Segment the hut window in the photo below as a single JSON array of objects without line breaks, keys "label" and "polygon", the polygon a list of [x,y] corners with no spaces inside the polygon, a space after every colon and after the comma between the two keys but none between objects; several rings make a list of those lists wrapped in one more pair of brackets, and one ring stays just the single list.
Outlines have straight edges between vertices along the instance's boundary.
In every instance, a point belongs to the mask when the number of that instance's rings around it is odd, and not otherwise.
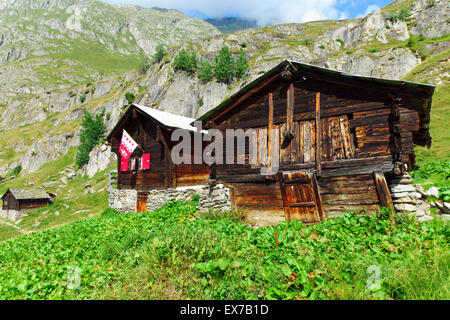
[{"label": "hut window", "polygon": [[130,165],[131,171],[137,171],[142,169],[141,162],[142,164],[141,157],[132,157],[130,161],[131,161]]}]

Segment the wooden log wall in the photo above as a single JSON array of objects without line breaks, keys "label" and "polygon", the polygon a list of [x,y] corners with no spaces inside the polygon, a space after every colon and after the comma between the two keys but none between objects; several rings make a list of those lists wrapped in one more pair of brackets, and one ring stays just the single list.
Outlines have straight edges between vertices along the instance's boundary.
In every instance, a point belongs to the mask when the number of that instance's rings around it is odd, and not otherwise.
[{"label": "wooden log wall", "polygon": [[[369,213],[379,209],[381,203],[378,195],[373,175],[369,174],[362,175],[329,177],[317,177],[317,181],[323,208],[327,217],[332,217],[344,214],[346,210],[352,211],[366,209]],[[249,223],[264,225],[276,224],[286,219],[283,207],[283,201],[281,191],[278,182],[267,183],[261,182],[259,183],[235,183],[228,185],[234,190],[232,200],[232,204],[236,210],[243,210],[247,215],[247,219]]]},{"label": "wooden log wall", "polygon": [[210,173],[209,166],[205,164],[195,164],[197,159],[195,158],[193,138],[191,135],[192,147],[192,157],[191,164],[186,164],[174,165],[171,160],[170,151],[174,144],[170,140],[171,132],[164,129],[143,116],[138,114],[137,116],[128,120],[124,128],[140,146],[143,150],[136,148],[130,159],[134,157],[138,157],[145,153],[150,153],[150,170],[143,170],[120,172],[120,158],[119,149],[122,130],[119,131],[120,137],[113,138],[112,150],[118,155],[118,189],[125,189],[148,190],[158,188],[170,188],[180,186],[185,186],[207,184]]},{"label": "wooden log wall", "polygon": [[[215,172],[218,180],[230,184],[235,190],[235,203],[240,208],[245,208],[249,213],[249,220],[261,220],[276,223],[283,211],[281,194],[279,187],[272,177],[261,175],[260,168],[268,164],[269,155],[274,152],[279,152],[280,170],[321,170],[317,179],[326,216],[334,216],[343,213],[347,210],[358,210],[364,207],[370,211],[378,209],[381,203],[386,204],[387,199],[380,199],[374,179],[374,172],[389,172],[393,170],[396,155],[399,151],[402,162],[414,163],[413,132],[419,130],[419,122],[418,113],[409,105],[399,105],[400,135],[396,144],[392,125],[394,100],[390,97],[388,92],[384,95],[378,91],[365,90],[336,83],[327,83],[308,79],[308,81],[296,81],[289,83],[282,81],[272,83],[259,93],[250,97],[228,112],[224,112],[214,120],[214,126],[219,129],[236,128],[244,129],[255,128],[258,143],[258,164],[250,165],[247,161],[245,165],[216,165]],[[271,140],[267,130],[272,127],[279,131],[279,150],[265,149],[259,146]],[[284,140],[287,132],[293,133],[294,137],[287,145]],[[247,144],[246,155],[235,155],[249,160],[249,145]],[[320,136],[316,137],[318,124],[320,127]],[[319,154],[320,166],[315,162]]]},{"label": "wooden log wall", "polygon": [[19,201],[19,210],[29,210],[38,208],[46,206],[48,206],[49,202],[49,200],[47,199],[25,199]]}]

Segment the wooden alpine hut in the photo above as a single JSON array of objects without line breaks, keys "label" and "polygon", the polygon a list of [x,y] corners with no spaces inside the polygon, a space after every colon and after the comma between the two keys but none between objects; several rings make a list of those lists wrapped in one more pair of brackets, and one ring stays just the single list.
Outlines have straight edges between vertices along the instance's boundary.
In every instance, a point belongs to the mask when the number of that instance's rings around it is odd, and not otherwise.
[{"label": "wooden alpine hut", "polygon": [[[180,187],[184,186],[203,185],[207,183],[209,178],[209,167],[200,160],[199,165],[192,152],[192,164],[174,164],[171,159],[171,151],[176,142],[171,141],[172,130],[181,129],[185,130],[193,136],[197,132],[196,128],[190,125],[194,119],[135,104],[131,104],[107,137],[108,142],[113,152],[117,154],[118,160],[118,178],[117,185],[120,190],[138,190],[137,211],[146,211],[145,204],[150,190]],[[127,170],[121,170],[122,159],[119,151],[124,129],[138,145],[130,157]]]},{"label": "wooden alpine hut", "polygon": [[12,188],[8,189],[2,197],[2,210],[13,210],[18,211],[29,210],[47,206],[55,199],[55,195],[47,193],[44,189],[16,189]]},{"label": "wooden alpine hut", "polygon": [[[235,153],[235,158],[246,158],[245,164],[217,164],[211,165],[211,177],[230,188],[232,206],[236,209],[243,209],[247,214],[247,220],[256,224],[275,224],[281,221],[295,219],[310,224],[319,222],[325,218],[342,214],[347,210],[377,210],[380,206],[392,207],[392,201],[388,185],[393,176],[415,165],[414,144],[430,147],[431,143],[429,128],[431,102],[434,86],[402,81],[381,79],[355,75],[289,60],[285,60],[274,68],[252,82],[197,120],[202,121],[204,129],[218,129],[226,136],[226,129],[254,129],[252,134],[256,136],[258,155],[254,165],[249,162],[249,142],[243,154]],[[279,160],[278,170],[269,170],[263,176],[261,169],[272,166],[271,159],[276,154]],[[274,139],[279,139],[277,149],[272,148]]]}]

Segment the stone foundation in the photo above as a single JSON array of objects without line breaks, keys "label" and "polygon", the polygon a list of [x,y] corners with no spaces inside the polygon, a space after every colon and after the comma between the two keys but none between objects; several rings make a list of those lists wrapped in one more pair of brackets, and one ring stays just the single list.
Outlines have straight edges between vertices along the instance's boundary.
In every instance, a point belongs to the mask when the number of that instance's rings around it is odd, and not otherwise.
[{"label": "stone foundation", "polygon": [[[149,191],[147,202],[147,211],[153,211],[159,208],[169,201],[186,201],[191,200],[194,194],[199,194],[199,203],[198,207],[201,212],[208,212],[209,210],[220,211],[227,211],[231,210],[231,206],[229,189],[224,187],[221,183],[213,186],[207,185],[182,187],[165,189],[156,189]],[[137,190],[116,190],[110,190],[109,199],[109,206],[123,213],[132,212],[136,212]]]},{"label": "stone foundation", "polygon": [[112,189],[109,193],[109,207],[117,210],[123,213],[135,212],[136,210],[137,194],[137,190],[124,190]]},{"label": "stone foundation", "polygon": [[23,217],[28,215],[22,213],[22,212],[14,210],[1,210],[0,208],[0,216],[1,218],[5,218],[10,220],[15,221]]},{"label": "stone foundation", "polygon": [[429,221],[434,219],[430,214],[430,205],[426,201],[426,195],[421,189],[416,187],[412,185],[413,179],[407,174],[402,175],[394,177],[391,182],[390,187],[391,195],[393,199],[394,207],[398,214],[405,213],[413,213],[419,221]]}]

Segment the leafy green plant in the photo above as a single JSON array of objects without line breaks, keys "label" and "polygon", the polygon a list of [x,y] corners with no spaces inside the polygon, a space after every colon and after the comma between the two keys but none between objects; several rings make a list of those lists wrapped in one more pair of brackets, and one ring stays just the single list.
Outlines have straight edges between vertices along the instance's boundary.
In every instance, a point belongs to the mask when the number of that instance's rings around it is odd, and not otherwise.
[{"label": "leafy green plant", "polygon": [[80,103],[84,103],[86,100],[86,93],[83,93],[80,97],[79,99]]},{"label": "leafy green plant", "polygon": [[344,47],[345,46],[345,42],[341,39],[337,39],[335,40],[341,44],[341,47]]},{"label": "leafy green plant", "polygon": [[420,55],[422,59],[424,59],[428,56],[428,52],[425,47],[422,43],[425,39],[422,34],[417,36],[412,34],[411,34],[406,46],[407,47],[416,52]]},{"label": "leafy green plant", "polygon": [[89,154],[93,147],[99,143],[104,136],[106,128],[103,119],[103,112],[94,116],[90,113],[84,109],[84,114],[79,135],[80,139],[80,144],[78,147],[78,151],[75,162],[78,167],[81,167],[86,164],[89,160]]},{"label": "leafy green plant", "polygon": [[126,92],[125,95],[126,100],[127,100],[129,105],[133,103],[136,97],[134,93],[128,92]]},{"label": "leafy green plant", "polygon": [[405,21],[411,14],[410,10],[408,8],[402,7],[399,11],[398,16],[399,20]]},{"label": "leafy green plant", "polygon": [[11,172],[10,175],[11,176],[18,176],[22,170],[22,166],[19,165],[19,166],[14,167]]},{"label": "leafy green plant", "polygon": [[395,23],[400,20],[403,21],[405,21],[411,14],[411,13],[408,8],[402,7],[399,11],[395,12],[391,12],[388,19],[393,23]]},{"label": "leafy green plant", "polygon": [[[19,237],[0,243],[0,299],[162,299],[171,297],[198,299],[437,299],[447,299],[449,270],[448,223],[439,220],[420,224],[408,218],[390,216],[385,209],[372,213],[349,212],[339,217],[325,220],[315,226],[305,226],[300,221],[283,222],[276,226],[251,228],[232,218],[232,213],[211,213],[195,219],[198,201],[183,202],[171,201],[154,212],[122,214],[108,208],[100,215],[61,227]],[[70,290],[67,286],[68,268],[77,265],[82,275],[79,290]],[[367,286],[372,266],[379,269],[380,289],[371,289]]]},{"label": "leafy green plant", "polygon": [[153,62],[155,63],[159,63],[161,61],[165,54],[165,49],[163,45],[164,44],[158,44],[155,49],[156,51],[153,57]]}]

